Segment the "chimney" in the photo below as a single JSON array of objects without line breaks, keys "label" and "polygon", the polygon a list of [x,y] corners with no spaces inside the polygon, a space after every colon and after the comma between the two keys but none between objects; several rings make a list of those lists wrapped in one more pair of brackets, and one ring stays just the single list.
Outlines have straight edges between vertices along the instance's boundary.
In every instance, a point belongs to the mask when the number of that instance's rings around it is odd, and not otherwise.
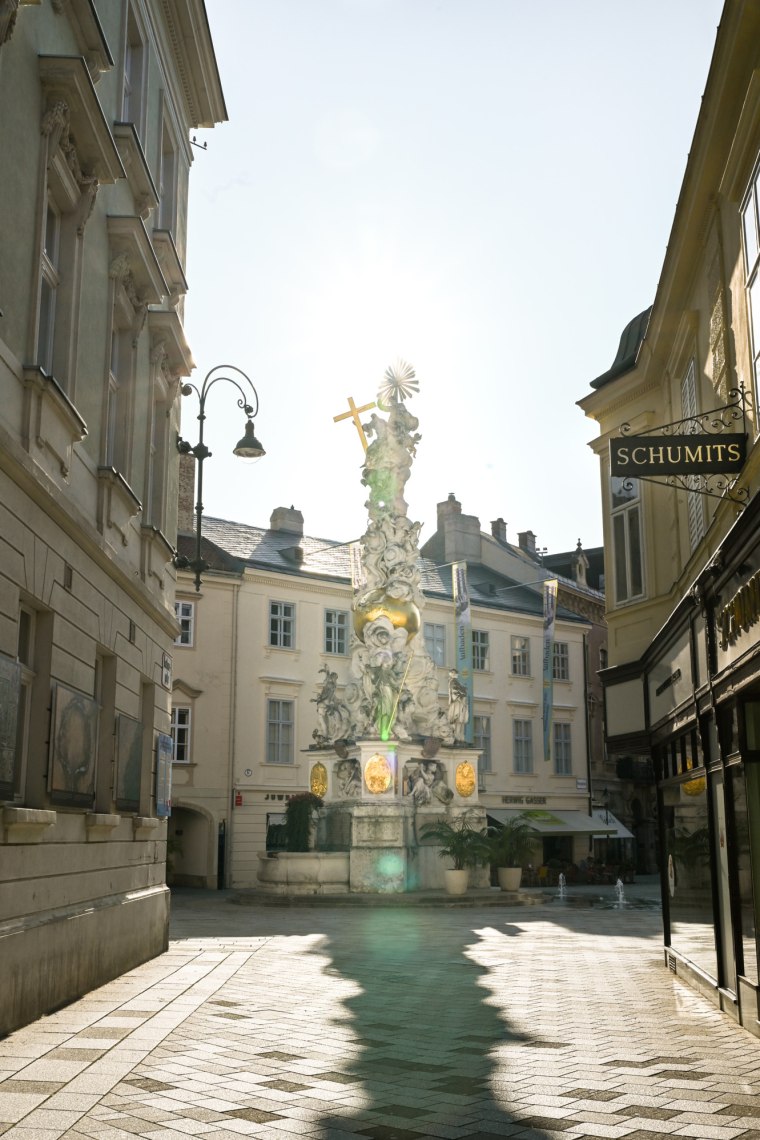
[{"label": "chimney", "polygon": [[196,460],[192,454],[180,454],[179,459],[178,494],[178,516],[177,523],[178,533],[193,533],[195,526],[195,512],[194,508],[195,486],[195,468]]},{"label": "chimney", "polygon": [[532,531],[528,530],[528,531],[518,533],[518,541],[520,549],[534,556],[536,555],[536,536]]},{"label": "chimney", "polygon": [[274,531],[291,533],[300,537],[303,537],[303,524],[304,522],[302,513],[291,505],[291,508],[281,507],[275,508],[270,517],[270,529]]},{"label": "chimney", "polygon": [[507,524],[500,516],[499,518],[491,522],[491,533],[494,538],[501,543],[507,545]]}]

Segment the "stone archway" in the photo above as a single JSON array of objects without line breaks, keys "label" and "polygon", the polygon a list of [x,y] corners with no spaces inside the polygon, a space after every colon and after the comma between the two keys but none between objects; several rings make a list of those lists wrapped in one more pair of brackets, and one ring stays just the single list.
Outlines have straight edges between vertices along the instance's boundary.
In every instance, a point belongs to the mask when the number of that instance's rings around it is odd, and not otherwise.
[{"label": "stone archway", "polygon": [[204,888],[217,888],[217,827],[212,815],[205,809],[199,806],[173,802],[171,815],[168,822],[167,845],[167,885],[174,886]]}]

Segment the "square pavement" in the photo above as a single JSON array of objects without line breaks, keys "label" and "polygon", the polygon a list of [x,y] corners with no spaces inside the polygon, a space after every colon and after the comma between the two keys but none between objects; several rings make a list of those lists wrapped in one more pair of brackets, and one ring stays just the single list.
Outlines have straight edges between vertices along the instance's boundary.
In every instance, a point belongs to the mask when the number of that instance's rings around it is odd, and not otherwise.
[{"label": "square pavement", "polygon": [[339,907],[235,905],[232,893],[177,891],[172,900],[172,940],[167,953],[0,1042],[0,1135],[9,1140],[113,1140],[241,1137],[390,1140],[425,1138],[618,1138],[693,1137],[699,1140],[760,1140],[760,1044],[664,967],[658,909],[606,909],[535,906]]}]

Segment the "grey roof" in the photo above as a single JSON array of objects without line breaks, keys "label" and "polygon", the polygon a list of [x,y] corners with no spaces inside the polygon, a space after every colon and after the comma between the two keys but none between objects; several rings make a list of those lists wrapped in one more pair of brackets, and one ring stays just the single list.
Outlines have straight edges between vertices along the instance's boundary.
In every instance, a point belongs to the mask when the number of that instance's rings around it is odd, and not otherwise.
[{"label": "grey roof", "polygon": [[645,337],[652,306],[649,306],[630,321],[623,330],[616,356],[609,370],[591,381],[591,388],[599,388],[625,373],[634,367],[640,347]]},{"label": "grey roof", "polygon": [[[303,577],[310,577],[347,583],[351,581],[349,548],[351,544],[278,530],[256,527],[203,515],[203,555],[211,569],[241,572],[245,566]],[[479,564],[467,563],[471,603],[481,606],[538,616],[543,614],[543,596],[540,586],[526,586]],[[451,566],[437,566],[432,560],[420,557],[419,562],[422,589],[425,595],[448,600],[453,599]],[[556,616],[568,621],[585,620],[559,605]],[[190,536],[181,535],[178,541],[180,553],[189,553]]]}]

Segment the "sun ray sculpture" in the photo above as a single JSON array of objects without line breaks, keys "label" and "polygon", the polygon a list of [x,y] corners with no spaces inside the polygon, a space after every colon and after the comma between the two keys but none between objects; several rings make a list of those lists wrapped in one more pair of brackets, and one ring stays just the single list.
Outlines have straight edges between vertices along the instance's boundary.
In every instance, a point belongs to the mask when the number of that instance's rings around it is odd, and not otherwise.
[{"label": "sun ray sculpture", "polygon": [[423,602],[418,564],[420,523],[409,522],[404,492],[420,437],[416,432],[419,422],[403,403],[419,389],[413,368],[402,361],[387,369],[378,397],[378,406],[388,413],[387,419],[375,412],[362,428],[372,441],[367,448],[361,483],[368,488],[368,527],[361,541],[364,580],[355,591],[351,678],[344,694],[352,739],[375,734],[382,740],[408,740],[416,734],[452,743],[452,731],[438,701],[437,669],[418,638]]}]

